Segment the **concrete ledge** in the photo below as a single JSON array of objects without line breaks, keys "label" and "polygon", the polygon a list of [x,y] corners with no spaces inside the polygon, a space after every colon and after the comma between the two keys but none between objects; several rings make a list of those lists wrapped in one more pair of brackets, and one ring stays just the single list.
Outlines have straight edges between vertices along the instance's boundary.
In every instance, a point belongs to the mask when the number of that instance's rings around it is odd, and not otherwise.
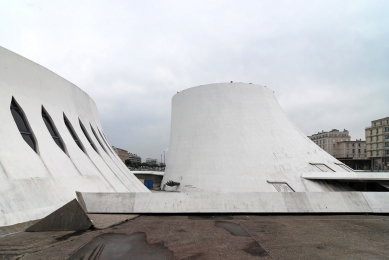
[{"label": "concrete ledge", "polygon": [[346,180],[350,181],[354,180],[359,181],[376,181],[389,180],[389,172],[335,172],[337,173],[331,172],[310,172],[308,173],[303,173],[301,177],[306,179],[331,180]]},{"label": "concrete ledge", "polygon": [[307,193],[295,192],[291,193],[261,192],[256,193],[252,192],[248,193],[179,193],[175,192],[141,193],[97,193],[77,192],[77,196],[80,202],[84,203],[84,206],[88,213],[198,213],[389,213],[389,193],[383,192],[315,192]]}]

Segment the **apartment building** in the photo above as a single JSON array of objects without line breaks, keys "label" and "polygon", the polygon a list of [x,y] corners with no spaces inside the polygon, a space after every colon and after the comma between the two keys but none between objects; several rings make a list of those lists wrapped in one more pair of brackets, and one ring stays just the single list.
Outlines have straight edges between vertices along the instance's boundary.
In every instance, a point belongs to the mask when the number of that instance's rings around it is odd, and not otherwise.
[{"label": "apartment building", "polygon": [[124,162],[126,162],[124,161],[130,158],[130,155],[128,151],[123,149],[112,146],[113,149],[120,159]]},{"label": "apartment building", "polygon": [[344,129],[341,133],[338,129],[332,129],[331,131],[327,132],[323,131],[313,135],[309,136],[308,137],[320,147],[324,150],[331,155],[335,157],[337,156],[338,142],[349,141],[350,141],[350,138],[348,130]]},{"label": "apartment building", "polygon": [[340,141],[337,143],[337,147],[335,157],[338,159],[342,158],[359,159],[366,159],[366,142],[361,140],[349,141]]},{"label": "apartment building", "polygon": [[139,163],[140,165],[141,161],[141,157],[136,154],[130,153],[129,156],[130,156],[129,159],[132,163]]},{"label": "apartment building", "polygon": [[371,166],[375,168],[384,169],[389,166],[389,117],[384,118],[371,121],[371,126],[365,128],[366,145],[367,149],[367,155],[371,160]]},{"label": "apartment building", "polygon": [[141,163],[141,157],[136,154],[131,153],[126,150],[112,146],[113,149],[120,159],[124,162],[129,159],[131,162],[136,163]]},{"label": "apartment building", "polygon": [[157,163],[157,159],[155,159],[147,158],[146,161],[146,163],[153,165],[156,165]]}]

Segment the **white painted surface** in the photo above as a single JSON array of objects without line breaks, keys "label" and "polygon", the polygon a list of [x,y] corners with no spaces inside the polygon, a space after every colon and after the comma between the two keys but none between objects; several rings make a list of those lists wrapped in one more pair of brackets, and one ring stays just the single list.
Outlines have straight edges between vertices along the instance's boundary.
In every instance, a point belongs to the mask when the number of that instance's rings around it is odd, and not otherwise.
[{"label": "white painted surface", "polygon": [[99,193],[77,192],[78,199],[84,206],[88,213],[389,213],[389,193],[385,192],[311,192],[307,193],[299,192],[292,193],[288,192],[272,193],[274,192],[242,192],[220,193],[176,192],[136,193]]},{"label": "white painted surface", "polygon": [[152,175],[163,176],[164,174],[164,172],[156,171],[131,171],[131,173],[135,175],[140,174],[147,174]]},{"label": "white painted surface", "polygon": [[[0,226],[4,226],[41,218],[67,203],[75,197],[75,190],[91,191],[141,192],[149,192],[147,188],[134,177],[116,155],[105,144],[97,129],[102,130],[96,106],[93,100],[84,92],[76,86],[43,67],[18,55],[0,47],[0,198]],[[10,106],[13,96],[25,114],[37,141],[38,153],[32,150],[22,138],[11,114]],[[67,154],[63,152],[52,139],[42,118],[41,114],[42,104],[52,119],[66,147]],[[86,154],[80,150],[72,138],[64,123],[63,113],[65,113],[86,150]],[[79,125],[80,119],[100,153],[95,152],[88,142]],[[92,132],[89,124],[92,125],[108,153],[102,149]]]},{"label": "white painted surface", "polygon": [[309,163],[317,163],[325,164],[337,173],[347,171],[336,164],[342,164],[311,141],[290,122],[280,107],[271,89],[258,85],[239,83],[223,83],[199,86],[182,91],[174,96],[172,100],[172,115],[170,141],[165,172],[162,185],[170,180],[180,183],[180,186],[166,189],[187,192],[197,191],[202,192],[277,192],[276,188],[268,182],[285,182],[296,192],[344,190],[341,186],[330,189],[326,186],[301,178],[302,174],[321,170]]},{"label": "white painted surface", "polygon": [[309,173],[304,173],[302,174],[302,178],[314,180],[351,180],[372,181],[389,180],[389,172],[339,172],[335,173],[327,172],[313,172]]}]

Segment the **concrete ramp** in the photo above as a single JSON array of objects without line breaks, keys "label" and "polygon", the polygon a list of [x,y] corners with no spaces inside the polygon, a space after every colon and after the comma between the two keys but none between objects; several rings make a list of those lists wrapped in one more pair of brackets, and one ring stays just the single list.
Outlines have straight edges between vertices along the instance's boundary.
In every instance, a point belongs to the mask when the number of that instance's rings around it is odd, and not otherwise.
[{"label": "concrete ramp", "polygon": [[62,207],[58,209],[35,224],[26,229],[25,231],[30,232],[55,231],[69,231],[86,230],[90,228],[93,224],[91,220],[75,198],[74,199]]}]

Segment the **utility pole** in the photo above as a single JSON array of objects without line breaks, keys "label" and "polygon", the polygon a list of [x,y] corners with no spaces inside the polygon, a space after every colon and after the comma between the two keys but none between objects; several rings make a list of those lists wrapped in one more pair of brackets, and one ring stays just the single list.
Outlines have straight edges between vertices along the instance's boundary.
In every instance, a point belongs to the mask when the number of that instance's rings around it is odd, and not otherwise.
[{"label": "utility pole", "polygon": [[166,165],[165,158],[165,151],[163,151],[164,155],[164,165]]}]

